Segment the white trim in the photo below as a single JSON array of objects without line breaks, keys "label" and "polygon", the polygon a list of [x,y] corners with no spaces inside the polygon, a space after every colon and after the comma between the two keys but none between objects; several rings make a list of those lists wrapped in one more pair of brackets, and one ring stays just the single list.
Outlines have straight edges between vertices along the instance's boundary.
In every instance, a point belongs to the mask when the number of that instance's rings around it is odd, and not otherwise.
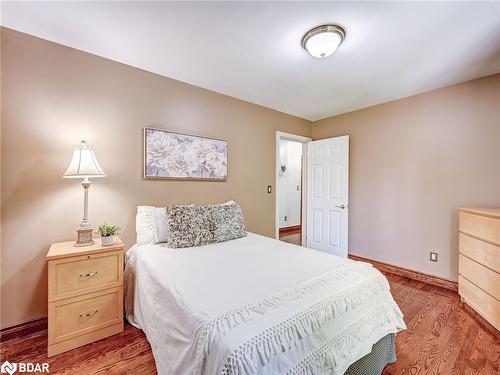
[{"label": "white trim", "polygon": [[293,134],[279,131],[277,131],[276,134],[279,139],[295,141],[302,143],[306,143],[312,141],[312,139],[307,137]]},{"label": "white trim", "polygon": [[274,191],[275,199],[275,238],[279,240],[279,171],[280,167],[279,162],[279,146],[280,140],[289,140],[299,142],[303,144],[302,151],[302,192],[301,223],[301,238],[302,246],[305,246],[306,242],[307,225],[306,221],[307,217],[306,197],[307,187],[307,143],[313,140],[310,138],[298,135],[277,131],[276,134],[276,143],[275,150],[276,148],[275,165],[275,187]]}]

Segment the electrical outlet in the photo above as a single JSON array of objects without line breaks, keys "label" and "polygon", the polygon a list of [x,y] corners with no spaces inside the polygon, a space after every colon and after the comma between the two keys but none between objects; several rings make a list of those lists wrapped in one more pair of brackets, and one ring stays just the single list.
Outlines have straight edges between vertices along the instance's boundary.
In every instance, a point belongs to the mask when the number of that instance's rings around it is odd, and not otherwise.
[{"label": "electrical outlet", "polygon": [[287,219],[287,216],[284,216],[284,220],[286,223]]},{"label": "electrical outlet", "polygon": [[437,262],[438,260],[438,253],[436,252],[432,252],[431,250],[430,255],[430,256],[429,260],[433,262]]}]

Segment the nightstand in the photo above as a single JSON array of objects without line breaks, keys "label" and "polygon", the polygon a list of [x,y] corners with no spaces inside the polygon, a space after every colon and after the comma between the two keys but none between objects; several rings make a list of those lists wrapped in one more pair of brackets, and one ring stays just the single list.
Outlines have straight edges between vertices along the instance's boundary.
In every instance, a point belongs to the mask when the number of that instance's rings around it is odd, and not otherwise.
[{"label": "nightstand", "polygon": [[75,241],[52,244],[47,255],[48,265],[48,357],[52,356],[115,334],[123,331],[124,324],[123,315],[123,280],[124,246],[119,237],[115,237],[113,245],[109,246],[102,246],[99,238],[94,245],[83,247],[74,247]]}]

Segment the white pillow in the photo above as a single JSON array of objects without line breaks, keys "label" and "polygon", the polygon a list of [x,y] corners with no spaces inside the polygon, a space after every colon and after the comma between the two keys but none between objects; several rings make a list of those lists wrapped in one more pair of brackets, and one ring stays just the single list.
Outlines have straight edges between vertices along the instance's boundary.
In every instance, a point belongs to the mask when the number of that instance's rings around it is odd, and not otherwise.
[{"label": "white pillow", "polygon": [[154,212],[156,240],[157,243],[166,242],[168,241],[169,233],[169,228],[167,224],[167,219],[165,211],[166,207],[155,207]]},{"label": "white pillow", "polygon": [[136,224],[137,244],[140,245],[156,243],[156,235],[155,212],[154,213],[155,207],[149,206],[137,206]]}]

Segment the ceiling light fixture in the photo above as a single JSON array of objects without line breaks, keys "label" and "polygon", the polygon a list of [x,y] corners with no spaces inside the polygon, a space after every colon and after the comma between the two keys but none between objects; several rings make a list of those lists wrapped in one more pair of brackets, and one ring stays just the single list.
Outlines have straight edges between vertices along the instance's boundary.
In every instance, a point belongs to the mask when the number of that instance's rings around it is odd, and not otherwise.
[{"label": "ceiling light fixture", "polygon": [[327,57],[334,53],[335,51],[345,38],[345,29],[340,26],[332,24],[327,24],[318,26],[308,31],[303,37],[301,43],[302,47],[313,57],[322,59]]}]

